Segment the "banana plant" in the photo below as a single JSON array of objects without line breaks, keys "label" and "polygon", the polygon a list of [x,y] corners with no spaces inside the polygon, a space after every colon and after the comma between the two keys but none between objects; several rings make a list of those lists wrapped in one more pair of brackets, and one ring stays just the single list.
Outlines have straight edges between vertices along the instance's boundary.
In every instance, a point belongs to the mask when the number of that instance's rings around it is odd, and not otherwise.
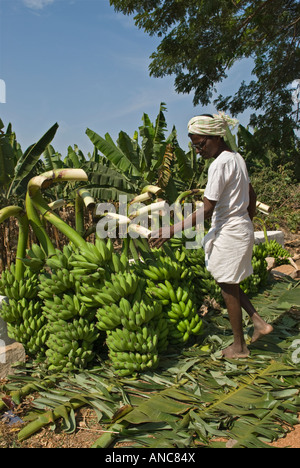
[{"label": "banana plant", "polygon": [[141,193],[141,189],[148,184],[159,186],[163,189],[167,200],[172,203],[178,195],[177,185],[180,185],[180,178],[185,185],[190,181],[193,176],[193,170],[188,157],[183,150],[179,148],[175,126],[168,137],[166,137],[166,131],[167,127],[164,112],[166,108],[164,103],[161,103],[158,116],[153,124],[148,115],[144,114],[142,118],[143,125],[134,134],[132,139],[123,131],[120,132],[116,144],[108,133],[102,137],[90,129],[85,130],[87,135],[93,143],[95,149],[93,158],[96,158],[99,162],[99,152],[103,155],[101,163],[112,169],[122,177],[135,188],[135,194]]},{"label": "banana plant", "polygon": [[[58,124],[53,125],[37,143],[33,144],[23,153],[14,133],[12,131],[10,124],[5,133],[2,130],[0,137],[0,191],[4,200],[11,200],[12,196],[23,200],[26,193],[26,188],[29,181],[43,165],[40,160],[41,156],[54,137],[58,128]],[[3,123],[0,120],[0,131],[3,127]]]}]

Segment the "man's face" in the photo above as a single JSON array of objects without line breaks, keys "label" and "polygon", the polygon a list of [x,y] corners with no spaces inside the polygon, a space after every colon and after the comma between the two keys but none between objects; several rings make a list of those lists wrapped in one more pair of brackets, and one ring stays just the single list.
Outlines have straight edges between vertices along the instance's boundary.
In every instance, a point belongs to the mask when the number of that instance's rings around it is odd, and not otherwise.
[{"label": "man's face", "polygon": [[207,159],[214,158],[218,152],[219,146],[219,137],[212,136],[192,135],[191,136],[191,140],[193,145],[196,150],[197,153],[201,155],[202,158]]}]

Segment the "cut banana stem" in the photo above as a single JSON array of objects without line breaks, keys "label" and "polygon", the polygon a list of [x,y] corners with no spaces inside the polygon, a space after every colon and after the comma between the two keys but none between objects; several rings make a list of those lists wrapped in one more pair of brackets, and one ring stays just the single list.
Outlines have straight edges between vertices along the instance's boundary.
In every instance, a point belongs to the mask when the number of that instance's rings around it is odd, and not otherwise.
[{"label": "cut banana stem", "polygon": [[78,169],[66,168],[68,169],[59,169],[47,172],[44,173],[31,179],[28,184],[28,191],[31,197],[41,190],[48,188],[54,184],[63,181],[69,181],[73,182],[88,181],[88,177],[84,170]]},{"label": "cut banana stem", "polygon": [[148,229],[142,226],[135,224],[131,224],[133,223],[129,224],[128,231],[129,235],[132,231],[133,234],[133,232],[144,238],[148,239],[151,235],[151,231]]}]

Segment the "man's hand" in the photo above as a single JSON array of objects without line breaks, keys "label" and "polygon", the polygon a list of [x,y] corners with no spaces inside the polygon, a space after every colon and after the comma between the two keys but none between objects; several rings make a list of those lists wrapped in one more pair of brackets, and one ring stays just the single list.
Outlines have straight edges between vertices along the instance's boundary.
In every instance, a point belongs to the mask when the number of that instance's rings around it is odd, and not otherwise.
[{"label": "man's hand", "polygon": [[150,239],[150,248],[159,248],[167,241],[174,236],[174,227],[172,226],[167,226],[169,227],[164,227],[159,229],[158,231],[154,231],[151,236]]}]

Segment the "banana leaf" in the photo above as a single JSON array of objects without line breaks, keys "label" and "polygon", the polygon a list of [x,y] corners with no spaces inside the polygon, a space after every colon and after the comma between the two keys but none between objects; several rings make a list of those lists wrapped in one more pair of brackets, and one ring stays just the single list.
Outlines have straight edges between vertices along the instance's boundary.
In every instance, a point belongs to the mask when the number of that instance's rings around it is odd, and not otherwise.
[{"label": "banana leaf", "polygon": [[91,161],[85,163],[82,167],[88,175],[89,179],[89,183],[82,186],[90,192],[93,197],[99,201],[118,201],[120,195],[129,195],[132,197],[138,193],[138,183],[132,178],[128,178],[128,177],[112,167],[108,167],[101,163],[98,163]]},{"label": "banana leaf", "polygon": [[111,137],[107,134],[105,135],[105,139],[96,133],[87,128],[86,133],[96,148],[102,152],[105,156],[113,165],[117,169],[122,173],[128,173],[134,176],[140,176],[139,162],[138,158],[133,149],[133,146],[129,137],[124,132],[120,132],[119,137],[119,143],[122,148],[118,148],[112,141]]},{"label": "banana leaf", "polygon": [[33,171],[41,156],[47,147],[53,139],[56,133],[58,128],[58,124],[53,125],[39,141],[29,147],[18,161],[14,171],[14,176],[11,183],[7,195],[7,199],[14,193],[20,194],[26,192],[27,184],[33,175]]},{"label": "banana leaf", "polygon": [[[9,139],[6,134],[0,134],[0,187],[6,187],[11,181],[14,175],[14,152]],[[4,124],[0,120],[0,129],[2,129]]]}]

